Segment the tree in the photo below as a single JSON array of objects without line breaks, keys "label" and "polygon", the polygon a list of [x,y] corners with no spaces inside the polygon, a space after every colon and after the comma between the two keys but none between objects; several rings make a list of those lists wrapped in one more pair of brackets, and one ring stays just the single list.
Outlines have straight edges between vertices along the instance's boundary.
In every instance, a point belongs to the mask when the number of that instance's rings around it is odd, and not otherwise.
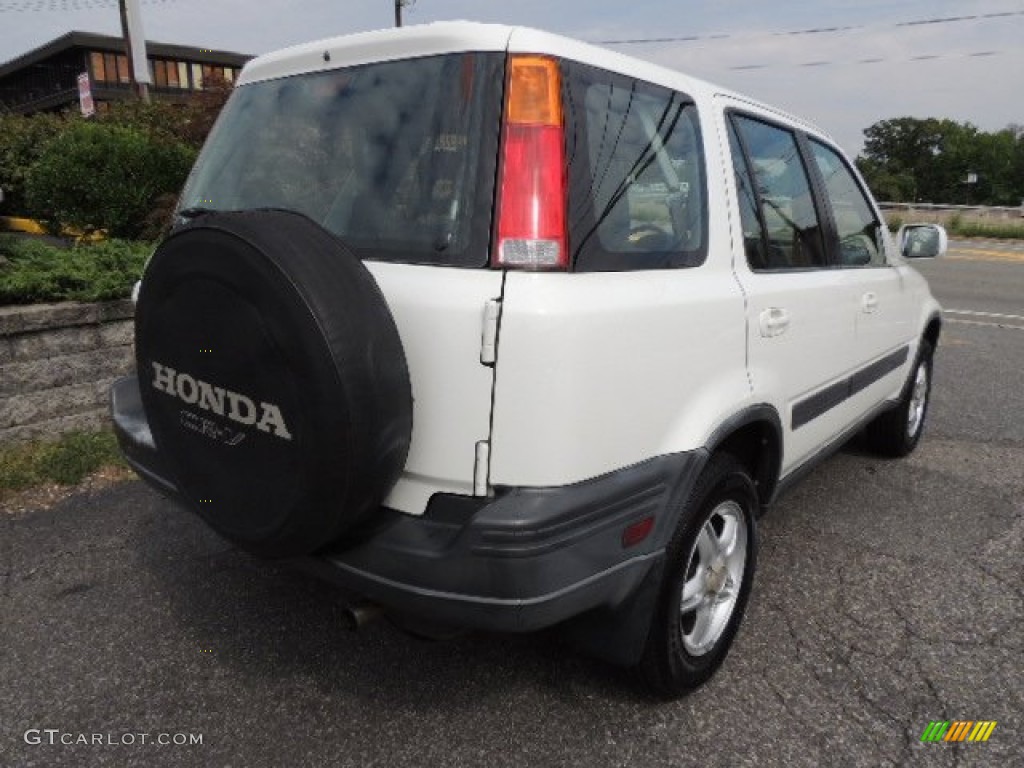
[{"label": "tree", "polygon": [[[985,133],[969,122],[961,123],[946,119],[901,117],[877,122],[865,130],[865,148],[857,163],[869,185],[880,199],[945,203],[962,203],[968,201],[981,204],[1016,205],[1024,194],[1024,177],[1022,173],[1024,132],[1019,125],[994,133]],[[968,186],[966,180],[969,173],[977,174],[977,183]]]}]

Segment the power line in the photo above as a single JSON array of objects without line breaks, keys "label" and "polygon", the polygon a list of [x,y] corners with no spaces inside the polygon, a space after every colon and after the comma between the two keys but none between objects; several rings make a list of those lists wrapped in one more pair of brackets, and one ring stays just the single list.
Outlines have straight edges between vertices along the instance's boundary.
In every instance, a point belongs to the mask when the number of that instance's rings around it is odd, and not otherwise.
[{"label": "power line", "polygon": [[990,50],[955,54],[926,54],[902,58],[891,59],[876,57],[854,60],[841,61],[829,60],[819,60],[787,64],[775,62],[768,64],[747,64],[730,66],[725,69],[736,71],[748,71],[786,67],[795,68],[811,68],[838,65],[866,65],[884,63],[897,63],[904,64],[908,63],[927,62],[946,59],[983,58],[996,56],[1004,52],[996,50]]},{"label": "power line", "polygon": [[698,35],[601,40],[595,42],[605,45],[625,45],[659,43],[678,43],[779,36],[797,36],[823,34],[832,34],[845,32],[884,28],[902,28],[957,23],[1024,16],[1024,10],[929,18],[889,23],[835,26],[783,31],[748,33],[721,33]]}]

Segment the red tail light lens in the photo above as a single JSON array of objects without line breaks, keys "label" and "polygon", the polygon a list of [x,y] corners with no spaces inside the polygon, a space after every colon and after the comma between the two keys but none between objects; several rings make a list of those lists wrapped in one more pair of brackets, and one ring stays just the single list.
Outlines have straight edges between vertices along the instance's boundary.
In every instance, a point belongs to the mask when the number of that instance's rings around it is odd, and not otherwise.
[{"label": "red tail light lens", "polygon": [[565,212],[566,203],[564,146],[560,74],[556,60],[547,57],[528,55],[511,55],[498,193],[498,219],[496,248],[492,262],[497,267],[527,269],[567,269],[568,263]]}]

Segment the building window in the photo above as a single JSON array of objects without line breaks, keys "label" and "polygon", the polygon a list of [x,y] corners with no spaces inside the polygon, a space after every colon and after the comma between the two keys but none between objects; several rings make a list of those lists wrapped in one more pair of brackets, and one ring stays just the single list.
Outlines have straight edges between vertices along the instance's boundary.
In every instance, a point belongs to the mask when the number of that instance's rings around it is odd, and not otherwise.
[{"label": "building window", "polygon": [[123,53],[116,56],[116,68],[118,81],[123,84],[130,84],[131,79],[128,62],[126,57]]},{"label": "building window", "polygon": [[154,82],[157,87],[164,88],[168,87],[167,71],[166,62],[162,61],[156,61],[154,64]]},{"label": "building window", "polygon": [[189,88],[189,80],[188,67],[187,63],[178,61],[176,65],[178,72],[177,78],[178,76],[179,87],[185,89]]},{"label": "building window", "polygon": [[92,78],[94,82],[106,82],[106,72],[103,53],[93,52],[89,54],[92,72]]},{"label": "building window", "polygon": [[167,83],[168,87],[177,89],[180,88],[178,73],[177,62],[169,61],[165,62]]},{"label": "building window", "polygon": [[194,63],[192,65],[192,79],[193,87],[198,90],[203,89],[203,69],[201,65]]},{"label": "building window", "polygon": [[105,75],[104,82],[112,83],[117,81],[116,58],[114,54],[106,53],[103,56]]}]

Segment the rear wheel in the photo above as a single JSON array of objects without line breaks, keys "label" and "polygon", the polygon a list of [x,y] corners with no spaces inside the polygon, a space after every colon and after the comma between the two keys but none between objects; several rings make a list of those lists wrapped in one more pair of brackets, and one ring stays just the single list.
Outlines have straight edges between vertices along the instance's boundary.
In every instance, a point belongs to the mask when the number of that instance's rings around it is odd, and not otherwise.
[{"label": "rear wheel", "polygon": [[637,671],[650,689],[663,697],[677,697],[704,683],[724,661],[743,616],[750,592],[756,560],[756,535],[754,517],[758,504],[755,487],[746,469],[730,454],[713,456],[690,496],[668,550],[665,574],[657,607],[653,617],[645,650]]},{"label": "rear wheel", "polygon": [[885,456],[902,457],[914,450],[922,434],[930,400],[933,349],[928,341],[922,339],[914,368],[901,399],[896,407],[878,416],[867,426],[866,437],[868,446],[872,451]]}]

